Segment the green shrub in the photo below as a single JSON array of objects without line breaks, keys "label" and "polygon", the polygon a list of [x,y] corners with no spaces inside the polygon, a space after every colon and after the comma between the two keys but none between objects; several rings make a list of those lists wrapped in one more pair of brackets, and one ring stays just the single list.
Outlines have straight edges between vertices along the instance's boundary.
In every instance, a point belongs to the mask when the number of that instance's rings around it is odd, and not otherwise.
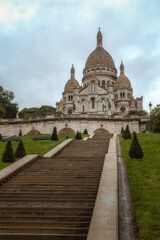
[{"label": "green shrub", "polygon": [[132,110],[130,111],[129,111],[127,115],[129,116],[134,115],[142,116],[146,116],[149,114],[144,110],[135,111],[137,110]]},{"label": "green shrub", "polygon": [[26,153],[22,140],[20,140],[17,148],[15,153],[15,157],[17,158],[21,158],[25,156],[26,154]]},{"label": "green shrub", "polygon": [[82,139],[81,133],[77,131],[75,138],[75,139],[79,140]]},{"label": "green shrub", "polygon": [[147,125],[147,129],[151,132],[156,133],[160,133],[160,106],[155,107],[153,110],[152,110],[150,115],[150,119]]},{"label": "green shrub", "polygon": [[84,134],[88,134],[88,133],[87,129],[84,129]]},{"label": "green shrub", "polygon": [[14,162],[15,161],[15,157],[11,142],[12,141],[8,141],[6,145],[5,150],[4,150],[2,158],[2,162]]},{"label": "green shrub", "polygon": [[2,141],[2,135],[0,133],[0,141]]},{"label": "green shrub", "polygon": [[57,129],[58,128],[54,127],[53,132],[51,136],[51,140],[55,140],[58,141]]},{"label": "green shrub", "polygon": [[22,136],[22,132],[20,128],[19,135],[20,136]]},{"label": "green shrub", "polygon": [[124,133],[123,136],[125,140],[127,139],[131,139],[132,138],[129,128],[129,126],[127,125]]},{"label": "green shrub", "polygon": [[144,154],[143,153],[140,143],[138,141],[137,136],[135,132],[133,132],[133,139],[129,150],[129,154],[130,158],[142,159]]},{"label": "green shrub", "polygon": [[69,138],[67,134],[66,139],[68,139]]},{"label": "green shrub", "polygon": [[123,126],[121,129],[121,134],[125,133],[124,132]]}]

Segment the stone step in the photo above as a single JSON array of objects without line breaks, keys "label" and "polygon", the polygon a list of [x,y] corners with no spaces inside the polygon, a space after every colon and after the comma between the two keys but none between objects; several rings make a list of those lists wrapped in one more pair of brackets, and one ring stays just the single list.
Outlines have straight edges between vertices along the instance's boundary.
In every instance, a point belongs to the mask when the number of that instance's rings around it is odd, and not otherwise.
[{"label": "stone step", "polygon": [[59,240],[63,239],[67,240],[86,240],[94,206],[104,160],[105,153],[107,152],[109,140],[88,140],[86,141],[74,141],[55,156],[50,158],[41,158],[25,169],[4,183],[0,189],[0,239],[15,240],[46,240],[55,239]]},{"label": "stone step", "polygon": [[29,227],[21,227],[15,226],[17,227],[0,227],[0,233],[24,233],[22,234],[30,233],[53,234],[76,234],[80,233],[83,234],[87,234],[88,232],[88,227],[79,228],[73,227],[68,228],[60,227]]},{"label": "stone step", "polygon": [[86,240],[87,236],[87,234],[32,234],[24,233],[26,234],[6,233],[0,233],[0,239],[3,240]]},{"label": "stone step", "polygon": [[60,222],[87,222],[91,220],[91,216],[64,216],[66,215],[58,216],[37,216],[31,215],[33,216],[27,216],[27,214],[24,214],[24,217],[22,213],[21,215],[16,214],[15,216],[11,214],[7,216],[1,216],[0,220],[3,221],[29,221],[33,222],[36,221],[40,221],[45,222],[43,221]]},{"label": "stone step", "polygon": [[10,228],[10,226],[19,228],[20,227],[44,227],[42,228],[47,227],[45,228],[50,227],[48,228],[55,227],[61,227],[76,228],[84,228],[89,227],[90,221],[79,222],[71,221],[73,222],[65,221],[67,222],[62,221],[56,222],[58,221],[31,221],[33,222],[29,221],[5,221],[5,222],[0,219],[0,226],[1,228],[6,227]]},{"label": "stone step", "polygon": [[10,212],[23,212],[25,211],[33,213],[40,212],[40,211],[47,212],[51,212],[51,211],[55,213],[57,212],[58,213],[64,213],[65,210],[66,214],[68,214],[68,212],[71,213],[92,213],[92,210],[94,209],[85,207],[80,206],[79,208],[72,208],[74,207],[70,208],[52,208],[48,207],[44,208],[40,207],[42,208],[34,207],[36,208],[31,207],[33,208],[28,207],[30,208],[25,207],[21,208],[23,207],[15,208],[17,207],[10,207],[4,208],[6,207],[1,208],[0,206],[0,213],[9,211]]}]

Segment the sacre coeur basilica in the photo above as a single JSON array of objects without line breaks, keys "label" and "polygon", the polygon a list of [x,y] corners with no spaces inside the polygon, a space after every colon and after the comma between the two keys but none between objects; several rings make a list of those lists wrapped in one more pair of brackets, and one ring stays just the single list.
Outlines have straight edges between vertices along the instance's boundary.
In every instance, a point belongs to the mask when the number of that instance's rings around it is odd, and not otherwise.
[{"label": "sacre coeur basilica", "polygon": [[0,130],[1,134],[9,136],[17,135],[21,129],[24,135],[33,133],[42,134],[51,134],[55,126],[59,134],[66,133],[76,133],[77,131],[82,132],[86,129],[90,135],[98,132],[103,132],[119,134],[122,127],[124,128],[128,125],[131,131],[142,132],[146,129],[146,124],[148,121],[148,117],[138,116],[129,116],[128,112],[135,109],[136,111],[143,110],[143,97],[138,98],[134,98],[132,86],[130,81],[125,75],[125,71],[123,61],[120,65],[120,76],[117,77],[117,71],[112,57],[103,47],[102,34],[99,28],[97,36],[97,48],[88,56],[83,73],[82,83],[80,87],[80,83],[76,80],[74,66],[71,67],[71,74],[70,78],[66,83],[62,95],[62,99],[56,103],[57,112],[61,112],[63,114],[54,115],[50,115],[43,118],[23,119],[1,119]]},{"label": "sacre coeur basilica", "polygon": [[81,87],[79,83],[75,77],[75,70],[72,64],[70,79],[66,83],[62,95],[62,99],[58,102],[56,104],[57,111],[61,112],[66,115],[67,114],[75,114],[82,115],[86,114],[91,115],[110,115],[114,113],[121,115],[125,115],[131,110],[136,110],[138,111],[143,109],[143,97],[138,98],[134,99],[132,86],[130,81],[125,74],[123,61],[120,65],[120,76],[117,77],[117,70],[115,66],[114,61],[112,57],[103,47],[103,37],[101,32],[99,28],[97,35],[97,46],[95,50],[91,53],[87,59],[83,73],[82,83]]}]

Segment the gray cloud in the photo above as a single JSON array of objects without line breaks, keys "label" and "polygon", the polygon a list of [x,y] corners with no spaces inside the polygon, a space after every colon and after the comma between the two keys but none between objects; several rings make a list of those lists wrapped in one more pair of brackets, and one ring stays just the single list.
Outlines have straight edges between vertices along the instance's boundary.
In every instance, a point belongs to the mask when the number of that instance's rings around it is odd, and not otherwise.
[{"label": "gray cloud", "polygon": [[[2,27],[0,31],[0,82],[5,88],[13,91],[21,109],[24,107],[38,106],[46,104],[55,106],[56,101],[59,101],[66,82],[70,76],[70,70],[72,63],[75,65],[77,80],[81,83],[83,69],[88,55],[93,51],[96,46],[96,37],[98,26],[102,28],[104,47],[112,56],[119,72],[119,64],[122,59],[125,65],[125,73],[131,81],[135,97],[144,95],[144,105],[147,110],[149,101],[152,101],[154,105],[158,104],[160,100],[154,98],[154,91],[159,87],[160,51],[160,46],[157,45],[157,39],[160,39],[158,28],[160,24],[160,18],[158,12],[160,8],[158,1],[151,2],[141,1],[130,2],[115,7],[104,4],[104,1],[73,1],[38,1],[34,0],[34,4],[38,4],[35,14],[27,19],[20,19],[10,24],[8,29],[8,23],[0,23]],[[28,5],[31,1],[24,1]]]}]

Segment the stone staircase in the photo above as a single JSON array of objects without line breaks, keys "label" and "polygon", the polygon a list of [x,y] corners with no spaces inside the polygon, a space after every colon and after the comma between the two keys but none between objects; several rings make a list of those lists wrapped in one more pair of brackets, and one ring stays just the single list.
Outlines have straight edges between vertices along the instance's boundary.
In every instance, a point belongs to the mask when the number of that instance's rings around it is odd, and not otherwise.
[{"label": "stone staircase", "polygon": [[51,158],[42,158],[33,163],[32,165],[19,173],[7,182],[0,186],[0,240],[63,240],[86,240],[91,219],[96,197],[104,161],[104,157],[108,149],[109,138],[100,137],[85,141],[74,141],[58,154]]}]

